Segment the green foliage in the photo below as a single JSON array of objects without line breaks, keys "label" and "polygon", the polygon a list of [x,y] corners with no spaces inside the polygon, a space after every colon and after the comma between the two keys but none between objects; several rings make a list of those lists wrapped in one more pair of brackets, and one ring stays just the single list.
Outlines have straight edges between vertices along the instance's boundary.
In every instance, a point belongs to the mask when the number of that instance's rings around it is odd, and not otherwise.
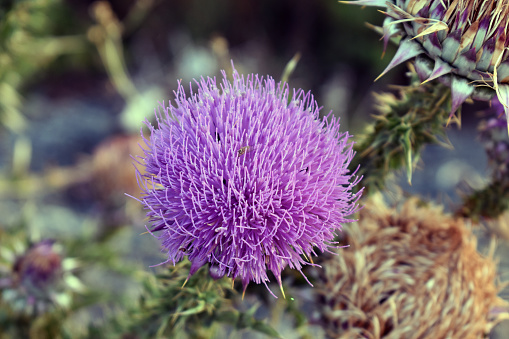
[{"label": "green foliage", "polygon": [[465,217],[469,217],[474,220],[478,220],[480,216],[491,218],[496,218],[509,208],[509,184],[508,180],[495,180],[482,189],[473,192],[469,195],[464,195],[463,203],[457,214]]},{"label": "green foliage", "polygon": [[450,89],[436,82],[422,84],[415,73],[411,73],[411,85],[404,87],[399,87],[399,98],[390,93],[376,94],[376,99],[378,104],[376,108],[379,114],[374,116],[375,120],[373,124],[369,125],[354,147],[357,153],[353,161],[353,168],[360,164],[360,174],[364,176],[360,187],[365,185],[367,192],[383,189],[387,180],[395,171],[405,167],[409,185],[411,182],[413,169],[419,159],[422,148],[427,144],[439,144],[445,147],[452,147],[447,140],[445,129],[447,124],[450,110]]},{"label": "green foliage", "polygon": [[[120,256],[120,251],[115,251],[110,238],[99,241],[93,237],[94,233],[87,230],[88,234],[76,234],[69,240],[62,236],[53,246],[54,253],[50,258],[61,257],[61,267],[57,267],[56,278],[43,284],[44,279],[39,282],[38,277],[48,273],[48,260],[39,254],[44,251],[33,252],[33,248],[48,236],[49,231],[43,227],[33,229],[34,217],[41,217],[36,208],[27,207],[16,213],[12,213],[12,222],[0,224],[0,339],[9,338],[31,338],[35,339],[56,338],[79,338],[86,335],[88,324],[94,316],[92,310],[106,312],[111,308],[121,304],[122,297],[130,298],[127,287],[136,283],[132,277],[138,275],[139,265]],[[59,224],[60,227],[75,226],[71,221]],[[122,241],[120,232],[116,232],[115,244]],[[30,270],[22,270],[24,261],[29,263]],[[34,273],[33,267],[40,268],[41,274]],[[91,229],[91,223],[85,223],[84,228]],[[123,281],[122,285],[118,284],[119,279]]]},{"label": "green foliage", "polygon": [[64,22],[66,17],[64,7],[60,0],[25,0],[23,1],[14,1],[0,6],[0,123],[18,134],[26,128],[26,121],[20,111],[21,105],[21,99],[20,88],[30,80],[42,69],[48,65],[62,54],[81,52],[86,45],[84,37],[66,36],[55,36],[54,32],[59,29],[57,23]]},{"label": "green foliage", "polygon": [[278,333],[265,322],[258,320],[254,317],[258,307],[254,306],[244,313],[235,309],[230,298],[237,292],[231,290],[230,283],[226,277],[216,281],[209,277],[207,268],[203,267],[186,281],[190,266],[189,260],[177,263],[174,267],[170,267],[167,273],[154,275],[146,274],[143,279],[143,291],[138,304],[124,315],[120,314],[115,318],[112,331],[119,335],[143,338],[203,338],[222,337],[227,329],[218,325],[222,323],[230,326],[229,331],[246,329],[262,333],[274,338],[279,338]]},{"label": "green foliage", "polygon": [[[0,338],[28,338],[39,339],[60,338],[64,330],[63,323],[71,310],[74,294],[78,291],[83,291],[83,286],[78,278],[72,274],[73,264],[72,259],[64,258],[60,267],[61,254],[58,246],[48,245],[34,244],[26,232],[22,228],[16,232],[5,232],[0,229]],[[37,246],[45,246],[44,250],[37,251]],[[44,276],[52,275],[52,279],[44,280]],[[53,265],[56,258],[59,265]],[[44,253],[51,249],[52,253]]]}]

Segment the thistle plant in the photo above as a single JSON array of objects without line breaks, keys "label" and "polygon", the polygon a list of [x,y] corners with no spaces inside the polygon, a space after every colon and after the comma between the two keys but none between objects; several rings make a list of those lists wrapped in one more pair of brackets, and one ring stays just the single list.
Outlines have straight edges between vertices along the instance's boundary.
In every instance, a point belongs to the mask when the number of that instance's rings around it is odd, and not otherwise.
[{"label": "thistle plant", "polygon": [[[9,273],[2,278],[2,300],[11,305],[14,310],[29,314],[41,314],[45,312],[56,303],[67,298],[54,298],[55,294],[51,290],[60,284],[63,275],[62,264],[62,258],[53,248],[54,242],[50,240],[44,240],[33,245],[27,249],[25,253],[15,258]],[[11,254],[4,253],[4,258],[12,258]],[[68,304],[64,302],[60,305]]]},{"label": "thistle plant", "polygon": [[468,97],[489,101],[496,95],[502,104],[506,115],[509,111],[509,54],[505,51],[508,45],[507,34],[507,26],[509,22],[509,7],[505,1],[449,0],[430,0],[417,2],[408,0],[360,0],[347,3],[361,5],[381,7],[386,9],[383,30],[385,46],[392,36],[400,40],[399,47],[394,57],[381,76],[397,65],[411,59],[415,59],[415,67],[422,81],[426,82],[437,78],[450,87],[452,102],[450,115],[454,113]]},{"label": "thistle plant", "polygon": [[230,285],[226,278],[215,281],[207,279],[208,271],[203,267],[196,272],[188,281],[185,288],[181,288],[191,264],[185,259],[167,270],[156,275],[148,274],[143,274],[143,291],[137,305],[124,314],[117,315],[112,325],[111,335],[115,337],[121,337],[133,336],[141,338],[197,338],[226,337],[228,331],[237,331],[248,330],[262,333],[273,338],[280,338],[277,332],[263,321],[255,319],[254,314],[258,307],[253,307],[245,313],[234,308],[232,297],[236,292],[230,289]]},{"label": "thistle plant", "polygon": [[54,336],[61,333],[64,314],[71,308],[74,292],[83,292],[84,287],[80,280],[72,274],[72,270],[78,266],[74,259],[64,257],[61,248],[54,240],[46,239],[28,245],[23,233],[12,235],[0,232],[0,335],[11,335],[15,337],[28,337],[30,332],[30,338],[45,338],[32,333],[45,332]]},{"label": "thistle plant", "polygon": [[250,282],[267,284],[269,270],[273,273],[283,293],[281,273],[286,266],[301,272],[303,265],[312,264],[311,258],[317,249],[323,252],[334,246],[335,232],[351,219],[346,218],[358,209],[357,201],[362,191],[354,194],[352,190],[360,179],[347,168],[354,154],[349,134],[340,132],[337,118],[319,120],[319,109],[311,94],[295,89],[291,95],[287,84],[249,74],[246,78],[233,71],[233,82],[228,81],[223,71],[223,83],[218,87],[215,79],[208,78],[197,81],[198,91],[187,97],[181,84],[176,93],[176,106],[161,106],[156,116],[157,126],[148,125],[151,133],[144,156],[139,162],[146,172],[139,177],[144,191],[141,199],[150,221],[149,231],[156,234],[168,256],[168,262],[176,263],[187,256],[192,263],[188,276],[192,275],[202,266],[210,263],[210,275],[216,279],[221,277],[240,278],[244,292]]},{"label": "thistle plant", "polygon": [[[205,26],[190,20],[199,16],[188,12],[185,20],[160,20],[164,2],[157,2],[160,12],[147,15],[156,2],[148,0],[121,2],[96,1],[89,6],[90,24],[82,14],[77,25],[71,12],[84,9],[82,2],[65,3],[60,0],[12,0],[0,4],[0,123],[14,135],[5,135],[0,151],[13,152],[12,160],[0,154],[0,211],[0,338],[221,338],[264,335],[270,337],[413,338],[484,337],[509,308],[498,296],[496,261],[479,253],[470,226],[479,219],[497,233],[509,235],[509,143],[506,130],[509,101],[509,55],[508,49],[509,0],[354,0],[350,3],[382,7],[387,18],[380,29],[386,47],[390,40],[400,46],[381,77],[402,62],[409,64],[408,86],[392,86],[375,95],[375,117],[356,140],[340,124],[331,113],[324,118],[314,97],[300,89],[292,90],[286,82],[301,56],[298,52],[288,64],[279,84],[270,77],[240,74],[224,62],[230,53],[227,39],[220,35],[212,37],[211,50],[194,43],[230,10],[243,10],[239,18],[255,20],[251,12],[226,3],[211,12]],[[395,172],[403,169],[410,184],[426,144],[450,146],[445,129],[453,122],[460,123],[462,103],[476,100],[490,102],[498,111],[479,126],[480,137],[489,158],[491,180],[486,187],[467,196],[455,217],[445,214],[441,208],[412,197],[389,208],[381,198]],[[73,150],[82,152],[70,168],[45,163],[38,172],[31,172],[30,140],[45,143],[46,121],[62,122],[46,105],[59,105],[76,111],[94,109],[116,111],[117,125],[102,129],[108,138],[101,142],[91,133]],[[323,79],[323,94],[354,90],[349,74],[362,82],[369,57],[354,61],[348,50],[342,50],[329,73],[321,67],[300,70],[302,78]],[[166,86],[167,77],[214,69],[214,61],[228,69],[221,78],[199,78],[187,88],[180,82],[171,102],[160,102],[153,119],[144,121],[142,139],[116,133],[136,130]],[[39,71],[64,54],[89,51],[95,45],[98,57],[86,53],[70,60],[69,74],[59,63],[50,77]],[[346,44],[331,35],[332,22],[315,30],[325,34],[316,42],[331,51]],[[265,58],[272,48],[265,49],[238,62],[270,65]],[[146,231],[155,237],[139,238],[136,227],[146,214]],[[153,258],[155,248],[145,248],[145,240],[162,248],[163,259]],[[308,54],[321,48],[303,49],[305,60],[332,60]],[[450,158],[438,173],[456,175]],[[135,159],[136,173],[121,160],[129,153]],[[167,43],[162,49],[154,32],[164,32]],[[21,92],[36,103],[24,109]],[[324,7],[310,13],[308,23],[313,23]],[[147,272],[146,266],[162,261],[163,266]],[[91,157],[83,144],[98,146]],[[308,33],[298,20],[292,29]],[[245,55],[233,43],[231,55]],[[284,298],[273,299],[278,284]],[[67,257],[79,258],[79,280],[74,274],[78,262]],[[134,197],[126,206],[124,192]],[[371,50],[362,50],[355,55],[371,55]],[[56,119],[46,119],[42,112],[49,112]],[[24,210],[19,218],[10,211]],[[365,188],[370,194],[360,201]],[[28,242],[28,233],[38,238]]]}]

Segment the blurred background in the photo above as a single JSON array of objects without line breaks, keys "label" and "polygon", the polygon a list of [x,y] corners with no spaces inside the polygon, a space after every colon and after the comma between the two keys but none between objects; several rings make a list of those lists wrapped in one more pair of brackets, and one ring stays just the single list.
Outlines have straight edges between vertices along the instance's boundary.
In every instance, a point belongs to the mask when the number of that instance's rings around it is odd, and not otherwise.
[{"label": "blurred background", "polygon": [[[383,15],[374,9],[340,4],[334,0],[168,0],[122,0],[102,1],[72,0],[1,0],[0,6],[0,241],[12,237],[28,246],[42,239],[55,239],[64,245],[63,256],[81,258],[74,271],[87,291],[75,316],[83,323],[98,321],[108,312],[114,312],[118,297],[128,295],[135,299],[140,286],[133,272],[164,261],[164,256],[155,249],[159,243],[149,235],[138,235],[145,231],[144,214],[139,203],[125,195],[139,196],[132,156],[140,155],[140,131],[146,118],[151,119],[158,102],[171,101],[179,79],[185,84],[200,76],[221,76],[220,69],[231,73],[231,61],[240,73],[256,73],[280,79],[286,64],[296,56],[298,62],[289,80],[290,87],[311,90],[325,115],[331,110],[341,118],[342,129],[357,135],[373,115],[373,91],[388,91],[388,84],[406,85],[406,66],[400,66],[377,81],[372,82],[384,69],[396,50],[390,44],[384,54],[380,36],[364,24],[382,25]],[[481,185],[486,168],[485,152],[475,138],[476,113],[483,106],[465,105],[461,132],[454,125],[449,136],[455,151],[429,146],[423,155],[421,166],[414,174],[413,186],[409,186],[401,174],[402,190],[420,194],[448,205],[458,201],[457,188],[465,180]],[[4,271],[10,270],[9,255],[4,255],[0,268]]]}]

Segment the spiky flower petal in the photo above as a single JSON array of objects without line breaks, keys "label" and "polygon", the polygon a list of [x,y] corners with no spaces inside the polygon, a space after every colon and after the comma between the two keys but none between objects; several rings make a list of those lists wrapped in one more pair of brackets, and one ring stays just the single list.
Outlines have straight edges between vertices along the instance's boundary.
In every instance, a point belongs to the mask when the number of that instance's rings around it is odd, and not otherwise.
[{"label": "spiky flower petal", "polygon": [[226,275],[233,278],[239,277],[245,289],[250,281],[267,284],[270,269],[281,286],[281,273],[285,266],[301,271],[302,266],[308,263],[303,259],[315,254],[314,247],[326,252],[332,243],[335,233],[357,208],[356,202],[359,196],[350,191],[358,181],[347,168],[354,154],[348,133],[340,133],[337,119],[319,120],[319,108],[311,94],[298,90],[291,95],[286,84],[252,75],[245,78],[234,71],[232,84],[223,72],[223,83],[218,87],[215,79],[207,78],[197,82],[199,92],[187,97],[181,84],[176,94],[176,106],[162,106],[157,116],[158,127],[149,126],[151,134],[142,164],[145,168],[142,200],[151,223],[150,232],[157,232],[170,261],[175,263],[187,256],[191,262],[190,276],[208,262],[214,279]]},{"label": "spiky flower petal", "polygon": [[421,1],[409,0],[361,0],[348,3],[386,8],[386,16],[383,29],[385,46],[391,37],[397,36],[402,38],[395,56],[384,71],[382,75],[400,63],[415,58],[415,66],[423,81],[429,81],[438,78],[452,88],[452,115],[467,98],[471,96],[477,99],[490,100],[495,94],[504,106],[506,115],[509,111],[509,53],[507,49],[509,42],[508,32],[509,18],[509,6],[507,1],[495,0],[425,0]]}]

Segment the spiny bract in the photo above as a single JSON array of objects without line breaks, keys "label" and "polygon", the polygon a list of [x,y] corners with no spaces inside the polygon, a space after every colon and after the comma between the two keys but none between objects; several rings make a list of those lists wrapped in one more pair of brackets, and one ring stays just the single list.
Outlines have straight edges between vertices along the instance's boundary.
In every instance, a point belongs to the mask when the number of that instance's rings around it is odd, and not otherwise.
[{"label": "spiny bract", "polygon": [[281,287],[281,273],[286,265],[300,271],[315,252],[314,247],[326,252],[333,245],[336,230],[340,230],[343,223],[352,221],[345,218],[359,209],[356,203],[361,193],[352,194],[352,188],[359,180],[347,168],[354,154],[348,132],[340,133],[338,120],[329,114],[330,121],[318,119],[319,107],[311,94],[296,89],[290,97],[288,85],[251,75],[246,79],[233,70],[233,84],[227,80],[226,73],[219,89],[215,79],[209,78],[196,81],[199,90],[188,98],[180,83],[175,100],[176,106],[162,104],[156,113],[157,128],[147,123],[151,133],[144,156],[139,163],[145,167],[145,174],[139,174],[143,188],[142,201],[151,223],[150,232],[156,232],[170,261],[175,263],[187,256],[192,263],[189,275],[193,274],[206,263],[210,263],[210,275],[216,279],[226,275],[234,279],[239,276],[245,290],[250,281],[266,284],[268,270],[272,271]]},{"label": "spiny bract", "polygon": [[495,94],[504,106],[506,115],[509,111],[509,59],[507,30],[509,22],[509,1],[492,0],[360,0],[346,3],[370,6],[385,7],[387,11],[383,29],[385,46],[392,36],[399,36],[401,40],[396,54],[382,75],[397,65],[415,57],[415,66],[422,80],[428,81],[438,78],[452,88],[452,115],[470,95],[475,99],[490,100]]}]

